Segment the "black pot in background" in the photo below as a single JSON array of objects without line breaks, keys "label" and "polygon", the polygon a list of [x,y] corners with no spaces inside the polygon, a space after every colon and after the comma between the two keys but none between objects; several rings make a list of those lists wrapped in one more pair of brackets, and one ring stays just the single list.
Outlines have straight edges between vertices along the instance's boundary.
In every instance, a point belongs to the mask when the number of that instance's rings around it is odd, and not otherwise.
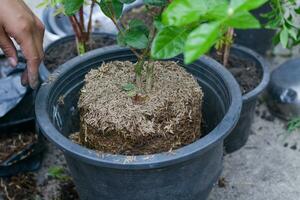
[{"label": "black pot in background", "polygon": [[[77,105],[80,90],[84,83],[84,77],[91,69],[100,67],[102,63],[117,60],[124,61],[128,60],[135,62],[136,58],[130,50],[113,47],[108,47],[89,52],[81,57],[77,57],[64,64],[61,69],[56,71],[52,81],[43,85],[39,91],[36,101],[36,112],[38,125],[45,136],[63,151],[81,199],[97,199],[114,200],[118,199],[127,200],[205,200],[222,171],[223,140],[233,128],[239,117],[241,106],[241,97],[238,85],[230,73],[215,61],[207,57],[203,57],[193,64],[185,68],[196,77],[205,94],[203,109],[207,135],[195,142],[172,152],[141,156],[125,156],[99,153],[76,144],[68,139],[69,135],[79,130],[79,116]],[[179,56],[176,60],[182,65],[183,59]],[[64,105],[58,100],[62,95],[64,99]]]},{"label": "black pot in background", "polygon": [[[238,44],[245,46],[263,55],[267,55],[268,51],[272,49],[272,42],[273,38],[275,35],[276,31],[274,30],[269,29],[265,29],[260,29],[239,30],[235,30],[236,37],[235,39],[235,43]],[[267,3],[258,9],[253,11],[252,14],[254,14],[259,20],[262,24],[266,24],[268,20],[260,15],[267,13],[271,11],[271,6]]]},{"label": "black pot in background", "polygon": [[[75,44],[75,40],[76,40],[74,35],[70,35],[59,39],[49,44],[45,49],[45,54],[47,57],[47,52],[56,48],[57,48],[57,45],[63,43],[71,41],[74,41]],[[48,77],[51,73],[51,72],[44,63],[41,63],[39,70],[40,79],[44,82]],[[108,33],[92,33],[91,36],[94,37],[105,37],[110,38],[114,40],[116,39],[116,35]],[[57,49],[57,51],[60,51],[60,49]]]},{"label": "black pot in background", "polygon": [[251,126],[253,121],[257,100],[259,96],[266,88],[269,82],[270,78],[269,63],[261,56],[252,50],[238,45],[234,45],[231,50],[231,54],[236,56],[242,58],[252,61],[256,63],[256,67],[261,71],[261,75],[262,79],[260,83],[256,88],[242,96],[243,100],[241,113],[240,118],[236,126],[232,132],[227,136],[224,143],[226,152],[231,153],[239,149],[245,145],[248,139],[251,130]]},{"label": "black pot in background", "polygon": [[[6,177],[16,175],[19,173],[24,172],[35,171],[39,169],[41,165],[43,157],[43,153],[46,148],[43,138],[38,135],[38,139],[36,142],[29,145],[25,148],[16,153],[9,158],[7,160],[0,164],[0,177]],[[35,132],[35,120],[24,122],[17,125],[9,125],[4,127],[0,127],[0,134],[6,134],[19,132],[23,133],[27,131]]]}]

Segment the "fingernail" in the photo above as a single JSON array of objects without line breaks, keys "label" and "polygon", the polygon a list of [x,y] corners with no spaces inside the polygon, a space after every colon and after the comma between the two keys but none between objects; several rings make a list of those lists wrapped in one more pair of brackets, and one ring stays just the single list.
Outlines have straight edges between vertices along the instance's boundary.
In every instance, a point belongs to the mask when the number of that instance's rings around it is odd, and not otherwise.
[{"label": "fingernail", "polygon": [[11,57],[9,57],[8,60],[10,64],[12,67],[16,67],[17,66],[17,62],[15,58]]}]

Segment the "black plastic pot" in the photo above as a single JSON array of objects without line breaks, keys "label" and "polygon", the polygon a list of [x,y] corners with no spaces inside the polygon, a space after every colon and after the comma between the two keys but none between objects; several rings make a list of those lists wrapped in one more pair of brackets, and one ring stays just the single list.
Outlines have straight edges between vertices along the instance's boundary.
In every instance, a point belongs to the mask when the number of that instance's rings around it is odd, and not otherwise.
[{"label": "black plastic pot", "polygon": [[[59,44],[68,42],[73,41],[74,41],[75,44],[75,40],[76,40],[74,35],[70,35],[59,39],[49,44],[45,49],[45,55],[47,55],[47,52],[54,50],[52,49],[57,49],[57,51],[61,51],[57,47]],[[42,62],[40,66],[39,71],[40,79],[43,81],[45,81],[51,73],[51,72],[43,62]],[[114,34],[106,33],[91,33],[92,37],[105,37],[110,38],[114,40],[116,39],[116,36]]]},{"label": "black plastic pot", "polygon": [[[29,145],[25,148],[16,153],[6,160],[0,164],[0,177],[6,177],[15,175],[22,172],[34,171],[39,169],[41,165],[43,157],[43,153],[46,147],[44,143],[43,137],[39,137],[37,141],[38,142],[33,143]],[[4,127],[0,127],[0,134],[7,134],[11,133],[31,131],[35,131],[35,122],[34,120],[26,122],[20,123],[16,126],[17,125],[12,125]]]},{"label": "black plastic pot", "polygon": [[[108,47],[89,52],[83,56],[75,58],[64,64],[55,74],[52,80],[42,86],[37,96],[36,103],[36,109],[37,121],[43,134],[63,151],[81,199],[130,200],[205,200],[217,180],[222,170],[223,141],[226,136],[233,128],[239,117],[241,106],[241,97],[238,85],[230,73],[215,61],[207,57],[202,58],[193,64],[185,68],[196,77],[205,94],[203,110],[207,135],[195,142],[172,152],[130,157],[121,155],[103,154],[78,145],[67,138],[69,134],[79,130],[79,115],[77,109],[77,104],[80,90],[84,83],[84,76],[93,68],[98,68],[102,63],[115,60],[124,61],[137,61],[131,50],[114,47]],[[58,103],[58,99],[63,95],[65,104]],[[175,60],[182,64],[184,60],[179,56]]]},{"label": "black plastic pot", "polygon": [[[263,55],[266,55],[269,50],[271,50],[273,37],[275,36],[276,31],[274,30],[269,29],[265,29],[261,28],[263,29],[257,29],[239,30],[235,30],[236,35],[235,42],[236,43],[247,47]],[[251,13],[253,14],[257,17],[262,24],[266,24],[267,20],[266,18],[262,17],[262,14],[265,14],[271,11],[271,7],[268,3],[258,9],[255,10]]]},{"label": "black plastic pot", "polygon": [[238,45],[234,45],[230,53],[238,57],[243,58],[247,60],[253,61],[258,69],[261,73],[262,80],[258,86],[253,90],[249,92],[242,96],[243,100],[242,107],[240,118],[236,126],[232,132],[226,137],[225,142],[225,149],[227,153],[231,153],[239,149],[245,145],[249,137],[254,116],[257,100],[260,94],[265,90],[268,85],[270,78],[269,63],[261,56],[252,50],[248,48]]}]

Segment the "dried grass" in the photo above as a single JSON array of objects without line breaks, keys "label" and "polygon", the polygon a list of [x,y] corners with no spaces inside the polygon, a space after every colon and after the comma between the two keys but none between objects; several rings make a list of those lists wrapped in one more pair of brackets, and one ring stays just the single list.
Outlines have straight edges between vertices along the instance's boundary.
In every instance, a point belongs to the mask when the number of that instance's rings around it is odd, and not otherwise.
[{"label": "dried grass", "polygon": [[[122,90],[122,86],[130,82],[134,82],[134,64],[128,61],[124,62],[116,61],[110,63],[104,64],[98,69],[90,71],[85,78],[85,84],[81,91],[79,104],[81,124],[80,137],[80,143],[90,148],[104,152],[119,154],[132,155],[149,154],[168,151],[191,143],[200,137],[201,113],[201,109],[203,94],[201,89],[197,82],[194,78],[175,62],[168,61],[151,63],[154,64],[154,82],[152,91],[148,95],[147,102],[140,105],[135,104],[125,91]],[[145,65],[150,64],[146,62]]]}]

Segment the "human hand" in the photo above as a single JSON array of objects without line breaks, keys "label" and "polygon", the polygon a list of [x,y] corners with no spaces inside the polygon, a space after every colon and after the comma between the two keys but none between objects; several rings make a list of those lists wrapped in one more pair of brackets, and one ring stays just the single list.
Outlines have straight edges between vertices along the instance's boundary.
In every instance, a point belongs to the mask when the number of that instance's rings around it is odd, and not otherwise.
[{"label": "human hand", "polygon": [[15,41],[19,44],[24,55],[27,61],[27,68],[24,72],[22,76],[22,84],[25,85],[29,84],[31,88],[35,89],[39,85],[38,78],[38,72],[40,63],[43,58],[43,47],[44,27],[40,20],[37,18],[22,0],[0,0],[0,47],[9,60],[10,64],[14,67],[17,65],[18,61],[16,49],[10,37],[15,39]]}]

